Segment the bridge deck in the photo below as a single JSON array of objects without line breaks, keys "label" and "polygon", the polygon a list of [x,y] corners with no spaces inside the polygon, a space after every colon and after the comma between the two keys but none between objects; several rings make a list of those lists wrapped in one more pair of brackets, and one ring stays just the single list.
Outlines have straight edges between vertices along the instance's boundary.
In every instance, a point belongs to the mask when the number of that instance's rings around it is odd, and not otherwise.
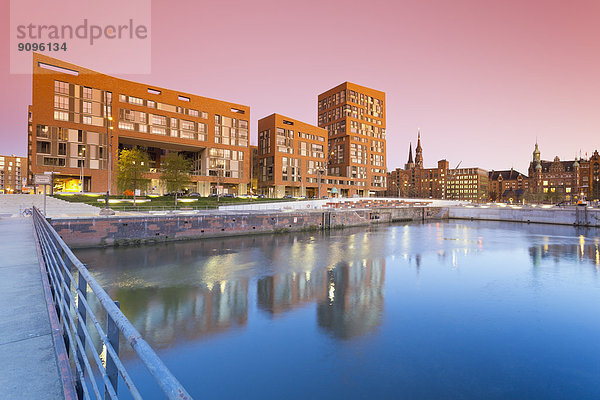
[{"label": "bridge deck", "polygon": [[65,399],[52,332],[35,241],[33,222],[31,218],[0,219],[0,389],[1,397],[5,399]]}]

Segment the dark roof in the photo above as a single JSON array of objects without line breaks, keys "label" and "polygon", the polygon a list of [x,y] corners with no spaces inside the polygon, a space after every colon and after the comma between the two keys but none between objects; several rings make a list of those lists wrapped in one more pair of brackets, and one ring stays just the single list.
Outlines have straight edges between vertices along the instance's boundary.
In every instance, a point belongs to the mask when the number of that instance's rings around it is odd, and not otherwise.
[{"label": "dark roof", "polygon": [[510,170],[494,171],[495,170],[490,171],[489,174],[489,179],[492,180],[497,180],[501,175],[503,180],[510,180],[517,179],[519,175],[520,176],[524,177],[522,178],[527,178],[527,176],[513,169]]},{"label": "dark roof", "polygon": [[[574,167],[573,164],[574,164],[576,160],[562,161],[553,161],[541,160],[540,163],[542,167],[542,172],[549,172],[549,170],[552,165],[552,164],[557,163],[561,164],[565,172],[570,172],[574,171]],[[535,168],[535,163],[531,162],[530,164],[530,168]]]}]

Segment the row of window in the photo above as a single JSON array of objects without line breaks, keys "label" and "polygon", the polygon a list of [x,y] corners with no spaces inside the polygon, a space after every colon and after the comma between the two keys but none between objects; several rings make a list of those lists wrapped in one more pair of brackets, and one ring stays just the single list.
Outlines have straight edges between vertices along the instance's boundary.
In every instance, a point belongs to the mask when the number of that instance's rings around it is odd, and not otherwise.
[{"label": "row of window", "polygon": [[122,94],[120,94],[119,97],[120,102],[132,104],[165,111],[175,113],[183,114],[199,118],[208,119],[209,117],[207,112],[164,103],[151,100],[148,100],[133,96]]}]

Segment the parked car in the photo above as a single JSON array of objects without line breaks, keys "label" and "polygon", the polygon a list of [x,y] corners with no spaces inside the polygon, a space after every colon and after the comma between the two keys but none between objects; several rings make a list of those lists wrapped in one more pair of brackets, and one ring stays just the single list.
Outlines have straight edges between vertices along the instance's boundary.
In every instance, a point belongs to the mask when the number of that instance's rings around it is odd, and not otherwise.
[{"label": "parked car", "polygon": [[201,197],[201,195],[200,194],[196,192],[192,192],[192,193],[187,194],[187,197]]}]

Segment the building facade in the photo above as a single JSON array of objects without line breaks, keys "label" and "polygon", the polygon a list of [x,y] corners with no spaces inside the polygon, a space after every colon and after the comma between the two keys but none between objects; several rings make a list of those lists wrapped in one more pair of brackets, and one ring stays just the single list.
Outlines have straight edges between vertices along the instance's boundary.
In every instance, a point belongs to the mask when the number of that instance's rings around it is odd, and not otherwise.
[{"label": "building facade", "polygon": [[529,184],[529,180],[527,176],[511,168],[510,170],[494,171],[493,169],[489,174],[489,197],[490,201],[518,201],[522,200],[525,196],[528,190]]},{"label": "building facade", "polygon": [[327,130],[330,153],[328,164],[328,175],[337,177],[348,178],[344,184],[351,186],[347,195],[370,196],[386,190],[386,130],[385,95],[384,92],[347,82],[345,82],[318,95],[318,126]]},{"label": "building facade", "polygon": [[7,194],[20,193],[27,187],[27,157],[9,156],[0,156],[0,193]]},{"label": "building facade", "polygon": [[489,186],[488,172],[479,168],[459,168],[451,169],[448,161],[444,159],[437,162],[437,168],[424,168],[423,149],[421,143],[421,136],[419,130],[415,152],[414,162],[412,152],[412,144],[409,145],[409,153],[407,162],[404,169],[399,168],[388,173],[386,196],[394,197],[402,197],[428,199],[427,198],[439,199],[462,200],[476,202],[483,202],[487,201]]},{"label": "building facade", "polygon": [[528,170],[530,180],[529,184],[530,196],[531,201],[571,202],[577,201],[586,195],[589,189],[587,184],[590,182],[582,177],[588,176],[587,171],[589,171],[589,162],[577,159],[566,161],[561,161],[557,155],[552,161],[542,160],[540,151],[537,142],[533,152],[533,157]]},{"label": "building facade", "polygon": [[250,180],[249,129],[250,110],[248,106],[222,101],[116,78],[36,53],[33,57],[33,87],[32,104],[29,109],[29,137],[28,144],[29,180],[35,174],[52,172],[54,191],[117,192],[118,150],[136,147],[147,152],[150,159],[150,173],[151,183],[147,193],[163,193],[160,181],[161,163],[169,152],[177,152],[192,161],[190,191],[206,195],[219,191],[223,193],[245,194]]},{"label": "building facade", "polygon": [[453,200],[461,200],[473,202],[487,202],[489,195],[489,174],[487,170],[475,167],[476,168],[461,168],[449,170],[446,185],[446,199]]}]

